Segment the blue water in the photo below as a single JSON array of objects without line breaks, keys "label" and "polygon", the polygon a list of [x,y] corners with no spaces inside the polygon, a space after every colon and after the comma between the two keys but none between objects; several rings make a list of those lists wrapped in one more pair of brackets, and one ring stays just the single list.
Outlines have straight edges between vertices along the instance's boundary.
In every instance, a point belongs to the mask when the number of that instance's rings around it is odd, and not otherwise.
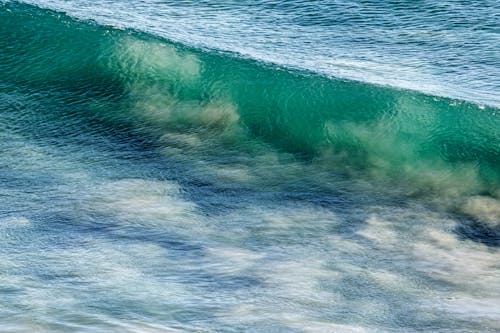
[{"label": "blue water", "polygon": [[467,1],[353,1],[347,0],[273,1],[76,1],[40,0],[26,2],[63,11],[70,15],[121,28],[134,28],[189,45],[236,53],[242,56],[291,67],[310,70],[328,75],[418,90],[438,95],[470,100],[483,104],[500,105],[500,40],[499,21],[500,9],[496,0]]},{"label": "blue water", "polygon": [[495,1],[391,2],[367,1],[72,1],[0,1],[0,332],[500,332],[500,211],[499,8]]}]

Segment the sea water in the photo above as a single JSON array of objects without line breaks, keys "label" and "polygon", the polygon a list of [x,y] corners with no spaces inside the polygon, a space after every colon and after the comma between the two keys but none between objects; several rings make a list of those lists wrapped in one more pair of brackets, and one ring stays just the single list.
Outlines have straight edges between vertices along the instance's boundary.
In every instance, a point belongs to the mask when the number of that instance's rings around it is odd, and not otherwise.
[{"label": "sea water", "polygon": [[500,328],[500,188],[499,11],[495,1],[410,2],[406,1],[44,1],[0,1],[0,332],[497,332]]}]

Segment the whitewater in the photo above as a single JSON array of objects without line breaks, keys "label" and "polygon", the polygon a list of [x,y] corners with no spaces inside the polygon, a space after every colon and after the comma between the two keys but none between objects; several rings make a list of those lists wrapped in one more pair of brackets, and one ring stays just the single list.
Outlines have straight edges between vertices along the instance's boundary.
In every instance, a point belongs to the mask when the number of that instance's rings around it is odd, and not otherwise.
[{"label": "whitewater", "polygon": [[461,2],[355,1],[89,1],[0,1],[0,332],[496,332],[500,330],[500,204],[499,13],[494,1]]}]

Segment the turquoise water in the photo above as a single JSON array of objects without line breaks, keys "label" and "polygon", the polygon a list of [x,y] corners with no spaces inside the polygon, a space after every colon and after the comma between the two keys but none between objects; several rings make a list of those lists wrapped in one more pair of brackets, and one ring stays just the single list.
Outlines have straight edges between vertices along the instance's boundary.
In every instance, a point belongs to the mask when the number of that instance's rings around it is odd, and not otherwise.
[{"label": "turquoise water", "polygon": [[0,1],[0,253],[0,332],[438,332],[495,332],[500,330],[500,116],[498,106],[498,16],[492,3],[445,2],[440,5],[366,2],[199,2],[39,1],[34,5]]},{"label": "turquoise water", "polygon": [[94,21],[122,29],[131,28],[187,45],[205,49],[222,51],[243,57],[294,68],[308,70],[328,76],[416,90],[439,96],[444,96],[472,101],[481,104],[500,106],[500,55],[499,10],[497,0],[465,1],[388,1],[370,0],[254,1],[176,1],[154,0],[147,1],[93,0],[30,0],[23,1],[64,12],[71,16]]}]

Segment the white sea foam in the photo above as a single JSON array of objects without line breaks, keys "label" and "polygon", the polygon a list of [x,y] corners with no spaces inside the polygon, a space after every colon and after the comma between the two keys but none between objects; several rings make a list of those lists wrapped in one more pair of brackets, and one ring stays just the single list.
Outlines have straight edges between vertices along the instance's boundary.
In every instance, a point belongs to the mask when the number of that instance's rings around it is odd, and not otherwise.
[{"label": "white sea foam", "polygon": [[500,262],[500,258],[498,250],[494,249],[489,249],[484,245],[467,241],[461,241],[455,236],[449,233],[443,231],[431,229],[428,233],[428,238],[424,241],[418,241],[413,244],[414,257],[418,260],[415,268],[419,269],[436,278],[445,280],[457,285],[461,285],[465,287],[469,290],[489,290],[488,295],[494,289],[500,298],[500,276],[496,275]]},{"label": "white sea foam", "polygon": [[121,68],[126,80],[131,78],[134,79],[140,78],[149,79],[170,79],[182,82],[188,84],[198,79],[200,75],[200,63],[196,56],[192,54],[182,54],[177,51],[175,47],[164,43],[145,42],[131,37],[127,37],[116,42],[116,47],[117,63]]},{"label": "white sea foam", "polygon": [[210,267],[225,273],[235,273],[243,271],[256,265],[259,259],[264,258],[263,254],[237,247],[216,247],[207,249],[207,255],[211,256],[210,260],[212,263]]},{"label": "white sea foam", "polygon": [[349,325],[333,323],[325,321],[324,322],[311,320],[308,320],[299,316],[295,314],[289,314],[282,317],[285,317],[281,320],[292,328],[297,329],[305,333],[363,333],[371,331],[362,327],[353,325]]},{"label": "white sea foam", "polygon": [[462,207],[462,211],[467,214],[476,218],[490,226],[496,228],[500,228],[500,200],[490,197],[475,196],[468,198]]},{"label": "white sea foam", "polygon": [[168,223],[171,221],[179,221],[179,218],[186,223],[194,222],[196,219],[192,215],[195,207],[191,202],[181,199],[179,186],[174,183],[166,181],[158,181],[138,179],[125,179],[117,181],[105,183],[98,187],[94,198],[90,203],[92,209],[115,215],[122,219],[130,221],[139,221],[142,223]]},{"label": "white sea foam", "polygon": [[29,219],[25,217],[21,216],[8,216],[10,217],[0,218],[0,228],[5,228],[26,227],[31,225],[31,223]]}]

